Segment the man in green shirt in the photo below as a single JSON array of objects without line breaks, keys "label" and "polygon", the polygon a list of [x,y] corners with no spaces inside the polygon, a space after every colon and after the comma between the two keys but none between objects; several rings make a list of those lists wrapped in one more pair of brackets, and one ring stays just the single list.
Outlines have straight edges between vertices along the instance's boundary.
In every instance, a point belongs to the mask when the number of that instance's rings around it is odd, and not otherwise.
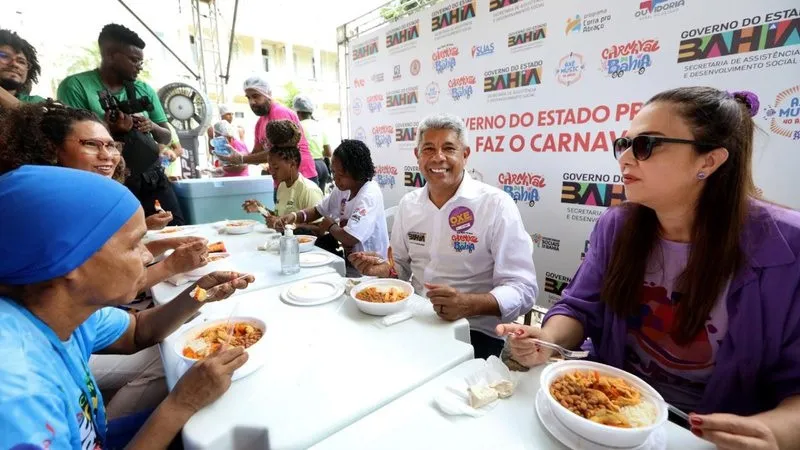
[{"label": "man in green shirt", "polygon": [[327,135],[322,124],[317,121],[313,118],[314,106],[312,101],[306,95],[297,95],[293,100],[293,108],[297,113],[305,136],[308,142],[309,150],[314,160],[318,176],[317,182],[320,189],[324,192],[326,185],[331,181],[330,177],[329,160],[332,154]]},{"label": "man in green shirt", "polygon": [[[100,68],[68,76],[58,87],[57,96],[60,101],[72,107],[90,110],[105,121],[115,140],[124,142],[125,146],[122,154],[131,173],[125,184],[141,202],[146,216],[156,214],[155,201],[159,201],[162,208],[173,215],[172,225],[184,225],[183,216],[175,194],[162,166],[161,157],[169,160],[168,150],[159,150],[159,144],[169,145],[172,135],[168,128],[166,115],[154,89],[146,83],[137,79],[142,69],[144,42],[136,33],[121,25],[109,24],[102,29],[98,39],[101,56]],[[101,95],[106,97],[106,101],[101,103]]]},{"label": "man in green shirt", "polygon": [[0,109],[15,107],[21,103],[34,103],[43,102],[45,98],[29,94],[33,85],[37,82],[41,69],[38,61],[36,49],[29,43],[14,32],[6,29],[0,29]]}]

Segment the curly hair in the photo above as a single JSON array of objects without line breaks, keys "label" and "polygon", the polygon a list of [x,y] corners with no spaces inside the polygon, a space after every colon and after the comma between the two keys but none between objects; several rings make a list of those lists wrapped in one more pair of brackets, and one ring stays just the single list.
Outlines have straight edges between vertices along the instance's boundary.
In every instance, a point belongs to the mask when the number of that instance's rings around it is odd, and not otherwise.
[{"label": "curly hair", "polygon": [[[0,112],[0,175],[13,170],[23,165],[59,165],[58,152],[62,147],[74,124],[78,122],[91,121],[102,124],[93,112],[81,109],[70,108],[52,100],[48,100],[44,103],[32,104],[23,104],[16,108],[6,109]],[[125,161],[121,158],[113,176],[116,181],[124,182],[127,173]]]},{"label": "curly hair", "polygon": [[301,160],[300,152],[297,146],[302,136],[301,132],[297,124],[289,120],[278,120],[267,123],[266,134],[267,138],[272,145],[270,153],[286,161],[293,162],[299,167]]},{"label": "curly hair", "polygon": [[36,49],[28,42],[12,31],[5,29],[0,29],[0,45],[5,45],[11,47],[17,52],[21,52],[27,60],[28,64],[28,74],[27,78],[19,90],[20,92],[29,93],[33,85],[38,82],[38,77],[41,72],[41,68]]},{"label": "curly hair", "polygon": [[140,38],[138,34],[124,26],[112,23],[104,26],[101,31],[98,37],[98,43],[101,47],[105,43],[114,43],[133,46],[143,50],[147,44]]},{"label": "curly hair", "polygon": [[366,182],[372,179],[376,173],[369,149],[362,141],[358,140],[344,139],[341,143],[335,150],[333,154],[333,158],[337,158],[340,162],[345,172],[347,173],[354,179],[361,182]]}]

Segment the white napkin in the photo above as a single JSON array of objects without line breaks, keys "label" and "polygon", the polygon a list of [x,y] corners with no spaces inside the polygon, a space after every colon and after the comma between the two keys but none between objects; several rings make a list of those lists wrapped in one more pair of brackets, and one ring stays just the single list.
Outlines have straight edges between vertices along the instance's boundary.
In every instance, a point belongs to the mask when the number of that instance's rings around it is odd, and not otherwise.
[{"label": "white napkin", "polygon": [[449,385],[434,398],[434,402],[443,413],[449,415],[464,415],[474,417],[479,417],[495,407],[501,399],[495,401],[478,409],[472,408],[469,403],[469,387],[483,385],[487,386],[493,383],[505,380],[509,381],[516,387],[518,379],[496,356],[490,356],[487,360],[484,368],[480,369],[466,377],[463,382],[457,382]]},{"label": "white napkin", "polygon": [[180,286],[192,282],[196,281],[202,277],[200,276],[192,277],[185,274],[178,274],[171,277],[165,281],[175,286]]}]

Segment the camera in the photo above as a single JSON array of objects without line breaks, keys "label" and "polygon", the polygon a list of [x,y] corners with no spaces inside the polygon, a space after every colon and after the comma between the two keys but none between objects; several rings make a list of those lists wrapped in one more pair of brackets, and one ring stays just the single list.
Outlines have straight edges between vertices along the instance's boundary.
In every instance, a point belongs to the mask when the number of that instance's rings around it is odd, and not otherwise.
[{"label": "camera", "polygon": [[115,97],[107,90],[98,91],[99,101],[102,108],[105,112],[109,113],[109,121],[116,122],[119,116],[119,112],[130,115],[146,111],[152,111],[153,105],[148,97],[140,97],[130,96],[127,100],[121,101]]}]

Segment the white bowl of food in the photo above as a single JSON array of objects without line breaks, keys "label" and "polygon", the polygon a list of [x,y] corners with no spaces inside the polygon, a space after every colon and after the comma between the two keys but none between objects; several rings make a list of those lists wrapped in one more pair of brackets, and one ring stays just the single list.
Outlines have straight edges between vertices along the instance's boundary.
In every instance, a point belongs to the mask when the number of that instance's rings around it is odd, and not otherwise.
[{"label": "white bowl of food", "polygon": [[307,252],[313,250],[315,247],[315,243],[318,238],[314,236],[302,235],[295,235],[298,241],[299,247],[299,252]]},{"label": "white bowl of food", "polygon": [[249,355],[248,361],[241,367],[234,372],[233,378],[237,379],[251,373],[263,365],[265,359],[263,337],[266,331],[266,323],[262,320],[252,317],[240,316],[204,322],[190,328],[182,333],[180,337],[175,343],[173,348],[180,358],[190,366],[218,351],[220,347],[226,343],[231,346],[242,346]]},{"label": "white bowl of food", "polygon": [[384,316],[402,311],[407,306],[408,300],[415,291],[410,283],[400,280],[399,279],[379,279],[363,282],[353,287],[350,291],[350,295],[354,300],[359,310],[367,314],[378,316]]},{"label": "white bowl of food", "polygon": [[206,265],[185,273],[190,277],[202,277],[215,271],[224,270],[229,266],[229,253],[209,253],[207,258],[208,263]]},{"label": "white bowl of food", "polygon": [[225,231],[227,234],[236,235],[246,234],[252,232],[257,222],[250,220],[238,220],[234,221],[228,221],[225,225]]},{"label": "white bowl of food", "polygon": [[559,421],[568,429],[586,439],[601,445],[611,447],[637,447],[645,443],[652,432],[662,426],[668,419],[667,407],[659,393],[638,377],[617,368],[594,362],[573,360],[554,363],[546,367],[540,375],[540,384],[551,410]]}]

